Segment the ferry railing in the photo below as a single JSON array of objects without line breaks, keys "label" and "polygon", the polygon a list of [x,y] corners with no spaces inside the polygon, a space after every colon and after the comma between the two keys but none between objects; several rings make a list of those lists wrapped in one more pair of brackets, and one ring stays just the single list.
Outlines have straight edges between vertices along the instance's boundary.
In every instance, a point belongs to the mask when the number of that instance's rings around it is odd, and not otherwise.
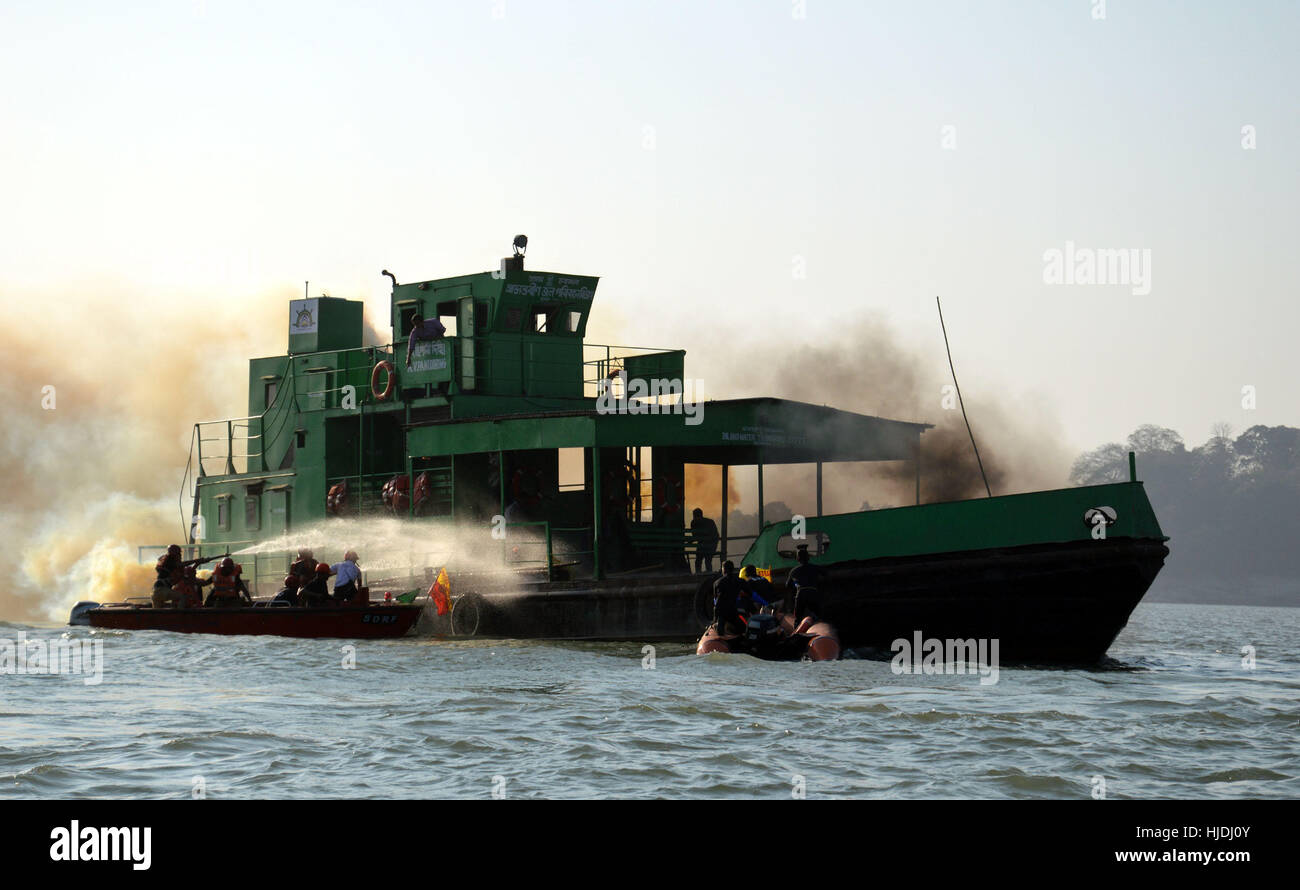
[{"label": "ferry railing", "polygon": [[[510,523],[505,524],[506,536],[501,542],[503,559],[506,565],[516,568],[533,568],[545,571],[547,581],[555,581],[557,561],[582,564],[594,559],[595,549],[585,546],[573,547],[573,543],[579,541],[587,542],[591,540],[592,527],[588,526],[578,527],[555,527],[547,520]],[[511,535],[510,529],[541,529],[540,535],[519,534]]]},{"label": "ferry railing", "polygon": [[[357,406],[376,403],[369,384],[371,371],[379,361],[392,360],[392,346],[377,345],[341,350],[331,350],[288,356],[280,376],[281,384],[272,403],[262,414],[196,423],[191,446],[191,465],[196,465],[192,476],[226,475],[267,470],[268,443],[277,443],[299,412],[342,407],[346,396],[355,396]],[[302,361],[318,358],[331,364],[301,367]]]},{"label": "ferry railing", "polygon": [[326,492],[339,483],[347,483],[347,498],[343,514],[349,517],[362,516],[391,515],[391,512],[383,502],[382,491],[385,484],[394,477],[405,475],[403,469],[395,469],[384,472],[327,477],[326,482]]},{"label": "ferry railing", "polygon": [[[652,356],[681,356],[681,351],[656,348],[594,344],[584,344],[583,376],[584,396],[597,397],[612,387],[612,396],[621,397],[626,395],[625,387],[628,377],[639,373],[635,365],[638,359],[647,359]],[[683,370],[675,366],[667,370],[677,372],[664,375],[667,379],[682,382]],[[681,394],[665,394],[669,398],[680,398]]]},{"label": "ferry railing", "polygon": [[[278,388],[274,400],[261,415],[195,422],[191,448],[191,465],[197,453],[196,477],[211,475],[226,475],[267,469],[265,442],[276,440],[296,413],[289,406],[297,407],[297,389],[291,361],[286,360],[287,367],[281,377],[285,384]],[[224,447],[215,452],[208,446],[212,443],[223,443]],[[220,461],[219,469],[211,469],[212,461]],[[266,433],[269,418],[272,430],[270,434]]]},{"label": "ferry railing", "polygon": [[[379,361],[394,361],[397,343],[287,356],[275,398],[262,414],[197,422],[191,444],[191,455],[182,489],[194,478],[211,475],[226,475],[267,470],[271,443],[278,443],[298,412],[355,406],[359,408],[378,403],[370,387],[370,373]],[[581,384],[583,397],[593,398],[607,392],[617,398],[627,397],[626,373],[630,363],[660,355],[668,357],[670,381],[680,381],[680,370],[674,364],[676,351],[644,347],[583,344]],[[527,362],[529,383],[545,385],[563,379],[575,366],[568,360],[533,359]],[[475,375],[476,386],[517,383],[524,364],[512,364],[515,373],[506,376],[493,374],[491,356],[483,373]],[[681,389],[671,389],[653,396],[641,396],[644,402],[675,403],[685,398]],[[320,365],[302,367],[303,360],[309,361],[319,357]],[[461,379],[455,366],[448,372],[453,381]],[[459,350],[452,348],[453,362],[460,362]],[[547,373],[550,368],[558,372],[553,376]]]},{"label": "ferry railing", "polygon": [[[357,407],[377,403],[370,386],[371,375],[375,365],[382,361],[394,362],[394,343],[340,350],[325,351],[294,356],[299,359],[332,356],[341,366],[323,365],[299,369],[295,366],[294,375],[312,375],[320,378],[321,388],[306,390],[301,394],[309,400],[306,406],[299,404],[299,410],[319,410],[328,408]],[[343,404],[349,397],[353,400],[351,405]],[[310,385],[318,385],[317,380],[311,379]]]},{"label": "ferry railing", "polygon": [[[730,559],[739,566],[739,561],[747,554],[752,543],[758,538],[760,534],[744,535],[734,535],[728,534],[726,542],[726,551],[718,558],[723,561]],[[737,543],[742,545],[736,550]]]},{"label": "ferry railing", "polygon": [[[508,356],[499,349],[483,353],[478,349],[466,356],[465,338],[449,334],[445,339],[449,344],[449,364],[444,381],[464,390],[507,392],[536,397],[548,395],[594,398],[608,391],[621,399],[628,376],[673,381],[676,388],[644,401],[680,401],[683,397],[682,351],[656,348],[583,343],[576,361],[573,357],[560,358],[530,357],[507,349]],[[413,383],[399,379],[402,389],[418,389],[434,386],[423,372],[412,378]],[[394,356],[405,343],[393,344]],[[521,350],[535,341],[521,341]],[[399,378],[403,377],[403,368],[398,367]],[[557,336],[557,346],[564,342]]]}]

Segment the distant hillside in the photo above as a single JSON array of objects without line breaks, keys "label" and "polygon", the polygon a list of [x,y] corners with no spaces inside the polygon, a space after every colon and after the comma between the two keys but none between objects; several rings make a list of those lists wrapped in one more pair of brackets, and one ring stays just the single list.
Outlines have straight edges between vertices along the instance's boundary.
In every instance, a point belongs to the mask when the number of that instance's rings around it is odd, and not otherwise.
[{"label": "distant hillside", "polygon": [[1080,485],[1127,479],[1127,451],[1137,452],[1138,471],[1164,531],[1170,538],[1170,557],[1147,598],[1153,601],[1300,605],[1300,428],[1253,426],[1234,439],[1225,424],[1205,444],[1189,450],[1176,431],[1145,424],[1128,437],[1127,444],[1110,443],[1079,456],[1073,467],[1070,481]]}]

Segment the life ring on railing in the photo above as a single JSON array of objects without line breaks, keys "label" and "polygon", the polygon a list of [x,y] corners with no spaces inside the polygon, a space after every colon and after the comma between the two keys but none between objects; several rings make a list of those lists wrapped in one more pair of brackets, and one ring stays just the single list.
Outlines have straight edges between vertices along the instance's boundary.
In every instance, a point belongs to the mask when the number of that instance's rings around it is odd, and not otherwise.
[{"label": "life ring on railing", "polygon": [[[372,395],[379,401],[385,401],[392,395],[396,382],[395,366],[387,360],[382,360],[373,367],[370,382]],[[378,386],[379,374],[381,370],[386,371],[387,375],[386,385],[381,391]]]},{"label": "life ring on railing", "polygon": [[431,504],[433,493],[432,479],[427,471],[422,473],[416,478],[413,491],[414,513],[422,516],[425,508]]},{"label": "life ring on railing", "polygon": [[348,486],[345,480],[330,487],[327,494],[327,511],[331,514],[337,516],[343,516],[348,506]]},{"label": "life ring on railing", "polygon": [[659,507],[661,513],[674,514],[680,510],[683,497],[683,486],[681,480],[671,475],[664,475],[660,481],[661,496]]},{"label": "life ring on railing", "polygon": [[381,495],[384,504],[391,514],[398,515],[406,513],[410,506],[410,478],[404,474],[393,477],[384,484]]},{"label": "life ring on railing", "polygon": [[511,482],[511,494],[514,500],[527,509],[531,509],[539,505],[542,499],[542,477],[540,471],[529,468],[518,468],[513,475]]}]

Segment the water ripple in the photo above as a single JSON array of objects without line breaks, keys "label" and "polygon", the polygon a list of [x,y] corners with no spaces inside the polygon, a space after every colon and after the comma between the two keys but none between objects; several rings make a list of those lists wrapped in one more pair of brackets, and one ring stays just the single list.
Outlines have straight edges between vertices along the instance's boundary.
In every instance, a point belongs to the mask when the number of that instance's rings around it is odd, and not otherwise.
[{"label": "water ripple", "polygon": [[[1157,605],[1141,606],[1102,666],[1087,670],[1004,666],[995,685],[980,685],[978,675],[893,675],[888,660],[861,658],[830,664],[770,664],[740,655],[696,656],[689,645],[658,645],[654,670],[644,670],[640,642],[551,644],[536,641],[411,639],[354,642],[355,668],[344,668],[347,641],[228,638],[2,624],[5,634],[103,641],[104,682],[88,686],[78,677],[6,675],[0,723],[0,797],[188,798],[199,785],[208,797],[531,797],[535,798],[880,797],[1088,798],[1099,775],[1113,797],[1300,797],[1295,763],[1300,722],[1300,610]],[[1261,653],[1253,670],[1243,666],[1238,650],[1249,643]]]}]

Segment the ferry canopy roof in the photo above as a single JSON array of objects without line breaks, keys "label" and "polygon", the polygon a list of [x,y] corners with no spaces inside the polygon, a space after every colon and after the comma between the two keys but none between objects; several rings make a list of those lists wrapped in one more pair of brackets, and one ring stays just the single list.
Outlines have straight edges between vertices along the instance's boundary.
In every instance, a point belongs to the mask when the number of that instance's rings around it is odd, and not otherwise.
[{"label": "ferry canopy roof", "polygon": [[[408,428],[408,450],[412,457],[500,451],[578,447],[645,447],[674,449],[678,457],[688,463],[740,465],[850,461],[912,460],[921,433],[933,425],[880,418],[802,402],[773,398],[754,398],[702,402],[684,406],[634,405],[625,413],[600,413],[595,410],[542,412],[524,415],[514,414],[414,424]],[[632,413],[637,407],[645,408],[647,413]]]}]

